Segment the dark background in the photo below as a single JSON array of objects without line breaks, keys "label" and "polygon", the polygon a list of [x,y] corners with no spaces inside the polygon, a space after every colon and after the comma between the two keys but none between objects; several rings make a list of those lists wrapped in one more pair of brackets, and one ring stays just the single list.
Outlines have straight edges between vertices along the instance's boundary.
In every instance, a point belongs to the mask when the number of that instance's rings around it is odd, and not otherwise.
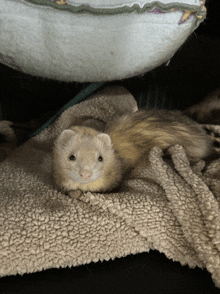
[{"label": "dark background", "polygon": [[[113,261],[92,263],[82,266],[63,269],[51,269],[37,273],[5,277],[0,279],[0,294],[17,293],[94,293],[120,293],[133,294],[138,293],[161,294],[214,294],[220,293],[219,289],[215,288],[210,275],[207,271],[198,268],[190,269],[186,266],[182,266],[177,262],[167,259],[164,254],[154,251],[128,256]],[[172,108],[184,109],[202,99],[211,91],[220,87],[220,31],[219,0],[209,0],[206,5],[208,10],[207,18],[180,49],[172,59],[169,66],[162,66],[143,76],[120,81],[114,81],[107,84],[121,84],[128,88],[139,102],[139,104],[144,104],[150,93],[154,95],[160,95],[154,91],[157,87],[166,91],[166,95],[171,99]],[[56,111],[88,84],[58,82],[34,77],[18,72],[0,64],[1,90],[1,118],[17,122],[25,122],[31,119],[36,118],[49,111]],[[140,101],[140,94],[142,94],[142,103]]]}]

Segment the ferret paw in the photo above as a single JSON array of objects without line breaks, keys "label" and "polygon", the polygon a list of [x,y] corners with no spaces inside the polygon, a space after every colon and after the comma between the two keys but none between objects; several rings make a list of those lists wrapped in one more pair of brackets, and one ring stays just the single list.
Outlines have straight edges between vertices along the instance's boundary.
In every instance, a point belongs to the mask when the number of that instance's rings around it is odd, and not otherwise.
[{"label": "ferret paw", "polygon": [[78,190],[72,190],[68,192],[68,195],[72,198],[79,199],[80,197],[83,193],[81,190],[77,189]]}]

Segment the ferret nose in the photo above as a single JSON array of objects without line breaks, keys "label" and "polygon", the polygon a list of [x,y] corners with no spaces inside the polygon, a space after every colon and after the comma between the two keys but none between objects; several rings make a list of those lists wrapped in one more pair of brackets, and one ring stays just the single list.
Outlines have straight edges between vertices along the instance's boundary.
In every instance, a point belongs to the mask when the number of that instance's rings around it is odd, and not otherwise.
[{"label": "ferret nose", "polygon": [[85,170],[80,172],[80,176],[84,179],[87,179],[91,177],[93,173],[93,172],[89,170]]}]

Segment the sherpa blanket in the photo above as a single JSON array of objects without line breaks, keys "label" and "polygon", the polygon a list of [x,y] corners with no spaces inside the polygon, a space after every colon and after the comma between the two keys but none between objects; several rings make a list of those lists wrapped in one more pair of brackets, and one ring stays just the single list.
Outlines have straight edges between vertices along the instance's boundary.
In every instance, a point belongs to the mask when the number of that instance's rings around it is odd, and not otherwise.
[{"label": "sherpa blanket", "polygon": [[182,147],[177,145],[169,149],[174,164],[168,164],[163,158],[162,152],[158,147],[153,148],[150,154],[150,166],[138,170],[125,179],[119,192],[106,194],[94,193],[89,192],[81,195],[79,199],[72,198],[58,191],[54,183],[52,172],[52,148],[54,140],[63,130],[74,124],[81,122],[101,128],[116,115],[134,111],[137,107],[135,100],[125,89],[116,87],[99,92],[88,100],[80,103],[68,109],[51,125],[41,133],[13,151],[0,165],[0,276],[29,273],[57,267],[75,266],[101,260],[106,260],[155,249],[164,253],[167,257],[184,265],[188,264],[191,268],[198,266],[209,271],[216,286],[220,288],[220,160],[215,160],[205,167],[206,162],[202,161],[191,167]]}]

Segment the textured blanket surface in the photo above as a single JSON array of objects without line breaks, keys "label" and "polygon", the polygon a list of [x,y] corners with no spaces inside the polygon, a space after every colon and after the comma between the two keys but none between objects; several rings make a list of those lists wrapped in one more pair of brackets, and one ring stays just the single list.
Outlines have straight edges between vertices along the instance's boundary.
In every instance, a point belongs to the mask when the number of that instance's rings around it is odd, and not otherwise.
[{"label": "textured blanket surface", "polygon": [[[191,167],[182,147],[177,145],[170,148],[172,163],[165,161],[161,150],[157,147],[153,148],[150,154],[150,166],[138,168],[124,180],[119,192],[106,194],[85,192],[79,199],[72,198],[59,192],[55,186],[52,174],[52,148],[54,140],[62,130],[72,125],[81,123],[103,129],[106,123],[116,116],[136,110],[137,106],[131,94],[121,87],[116,87],[112,89],[106,89],[96,94],[90,99],[74,106],[65,111],[52,125],[20,147],[15,149],[11,155],[0,163],[0,276],[30,273],[45,269],[79,265],[100,260],[106,260],[155,249],[160,251],[173,260],[192,267],[198,266],[209,271],[216,286],[220,288],[220,213],[219,209],[220,197],[220,159],[214,160],[207,165],[203,160]],[[215,130],[220,132],[216,125]]]}]

